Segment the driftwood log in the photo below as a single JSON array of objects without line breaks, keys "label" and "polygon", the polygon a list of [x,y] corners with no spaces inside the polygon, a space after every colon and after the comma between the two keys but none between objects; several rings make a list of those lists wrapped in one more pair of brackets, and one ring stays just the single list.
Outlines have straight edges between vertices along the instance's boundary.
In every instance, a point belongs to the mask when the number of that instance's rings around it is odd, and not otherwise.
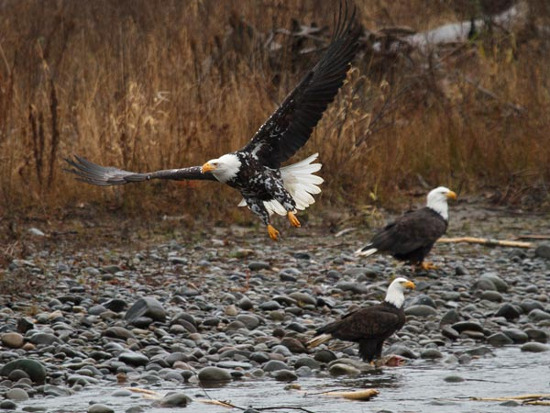
[{"label": "driftwood log", "polygon": [[515,241],[503,240],[499,240],[487,238],[466,237],[448,238],[442,237],[436,242],[443,243],[469,243],[480,244],[488,246],[512,247],[521,248],[533,248],[534,244],[529,242]]}]

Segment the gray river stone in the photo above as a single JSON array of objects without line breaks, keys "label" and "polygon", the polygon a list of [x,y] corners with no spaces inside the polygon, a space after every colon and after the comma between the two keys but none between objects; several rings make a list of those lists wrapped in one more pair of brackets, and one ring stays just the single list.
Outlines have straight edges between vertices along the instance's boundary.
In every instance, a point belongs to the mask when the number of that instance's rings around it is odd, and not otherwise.
[{"label": "gray river stone", "polygon": [[103,404],[97,403],[98,404],[93,404],[87,409],[87,413],[114,413],[115,411],[114,409],[110,407]]},{"label": "gray river stone", "polygon": [[159,405],[163,407],[185,407],[192,402],[191,398],[185,394],[180,392],[173,392],[166,395],[159,401]]},{"label": "gray river stone", "polygon": [[538,321],[546,320],[550,320],[550,313],[547,312],[537,308],[532,310],[528,313],[528,318],[533,321],[537,322]]},{"label": "gray river stone", "polygon": [[419,304],[420,305],[413,305],[409,307],[408,307],[404,310],[406,315],[414,316],[419,317],[427,317],[438,314],[437,310],[433,307],[432,306]]},{"label": "gray river stone", "polygon": [[30,379],[34,382],[40,384],[44,382],[46,378],[46,370],[44,366],[41,362],[35,360],[27,359],[20,359],[9,362],[4,365],[0,371],[0,376],[8,376],[12,371],[17,369],[23,371],[28,374]]},{"label": "gray river stone", "polygon": [[156,321],[164,322],[166,318],[166,312],[163,306],[156,298],[152,297],[144,297],[137,300],[127,311],[125,315],[125,319],[130,323],[136,319],[143,316],[148,317]]},{"label": "gray river stone", "polygon": [[207,366],[209,367],[205,367],[199,371],[198,376],[199,381],[204,382],[219,382],[232,380],[231,373],[227,370],[220,368],[212,366]]},{"label": "gray river stone", "polygon": [[20,388],[12,388],[5,393],[5,397],[8,399],[16,401],[24,401],[29,399],[29,395],[28,394],[24,389]]},{"label": "gray river stone", "polygon": [[528,342],[521,346],[521,351],[530,352],[545,352],[550,350],[550,346],[547,345],[542,343],[536,342]]}]

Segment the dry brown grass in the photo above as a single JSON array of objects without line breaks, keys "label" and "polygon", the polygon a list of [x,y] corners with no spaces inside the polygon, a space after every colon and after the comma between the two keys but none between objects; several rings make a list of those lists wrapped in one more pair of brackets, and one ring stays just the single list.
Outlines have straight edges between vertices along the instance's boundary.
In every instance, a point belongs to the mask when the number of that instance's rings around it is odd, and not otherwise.
[{"label": "dry brown grass", "polygon": [[[249,220],[249,216],[221,203],[237,204],[239,197],[232,191],[210,182],[185,185],[164,182],[108,189],[79,184],[61,171],[64,157],[77,153],[101,164],[143,171],[197,164],[243,145],[293,86],[310,61],[295,60],[288,42],[275,57],[261,47],[269,30],[289,26],[291,18],[332,26],[335,5],[330,2],[261,0],[253,1],[112,0],[76,1],[7,0],[0,4],[0,209],[16,215],[30,207],[48,211],[85,202],[136,212],[172,213],[199,208],[208,218]],[[499,199],[504,202],[548,202],[547,186],[550,178],[550,98],[549,89],[550,46],[538,35],[514,33],[484,36],[445,62],[445,70],[456,75],[444,77],[434,71],[409,73],[397,60],[392,68],[361,56],[346,85],[299,156],[319,151],[326,183],[318,207],[373,203],[391,204],[396,192],[419,187],[419,176],[431,186],[442,184],[470,193],[485,188],[500,188]],[[392,24],[425,29],[457,18],[455,12],[436,0],[430,12],[422,1],[358,2],[364,26],[372,30]],[[499,98],[492,99],[466,80],[472,78]],[[380,122],[370,123],[387,102],[394,102]],[[512,110],[508,102],[525,108],[522,114]],[[393,97],[405,86],[410,88],[398,98]],[[241,16],[250,26],[236,24]],[[226,35],[230,27],[236,28],[231,36]],[[548,17],[548,9],[536,13]],[[427,12],[415,12],[419,6]]]}]

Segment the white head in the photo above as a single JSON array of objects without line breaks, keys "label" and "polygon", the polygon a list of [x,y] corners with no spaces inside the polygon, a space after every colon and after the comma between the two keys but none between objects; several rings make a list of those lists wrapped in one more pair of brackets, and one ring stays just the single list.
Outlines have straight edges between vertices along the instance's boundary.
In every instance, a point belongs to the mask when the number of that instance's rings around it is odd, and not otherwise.
[{"label": "white head", "polygon": [[385,301],[392,304],[398,308],[402,307],[405,299],[404,292],[408,289],[415,289],[415,284],[407,279],[403,277],[398,277],[392,282],[388,288],[386,296]]},{"label": "white head", "polygon": [[429,192],[427,196],[427,207],[435,211],[441,215],[445,220],[448,220],[448,209],[447,200],[452,199],[456,200],[457,198],[456,193],[445,187],[441,186],[436,188]]},{"label": "white head", "polygon": [[203,165],[201,169],[201,173],[211,172],[218,181],[225,183],[232,179],[236,176],[239,171],[241,166],[241,162],[236,154],[225,154],[219,158],[210,160]]}]

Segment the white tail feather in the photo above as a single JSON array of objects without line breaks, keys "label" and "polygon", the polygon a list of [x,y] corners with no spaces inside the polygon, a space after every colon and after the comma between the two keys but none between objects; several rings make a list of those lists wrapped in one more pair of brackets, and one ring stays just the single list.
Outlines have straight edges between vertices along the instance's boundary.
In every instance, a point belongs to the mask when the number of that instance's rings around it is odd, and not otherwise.
[{"label": "white tail feather", "polygon": [[307,347],[309,348],[313,348],[318,346],[332,339],[333,338],[331,334],[322,334],[320,335],[315,337],[311,340],[307,342]]},{"label": "white tail feather", "polygon": [[372,246],[372,244],[368,244],[355,251],[355,255],[367,257],[374,254],[378,251],[377,248],[370,247]]},{"label": "white tail feather", "polygon": [[[323,183],[325,179],[313,174],[321,170],[322,164],[318,163],[311,163],[318,158],[318,152],[301,161],[281,168],[281,175],[285,189],[288,191],[295,201],[297,210],[304,210],[315,202],[313,195],[320,193],[322,189],[318,186]],[[274,213],[285,216],[287,212],[283,206],[276,200],[264,201],[264,205],[270,214]],[[246,202],[243,198],[238,206],[246,206]]]}]

